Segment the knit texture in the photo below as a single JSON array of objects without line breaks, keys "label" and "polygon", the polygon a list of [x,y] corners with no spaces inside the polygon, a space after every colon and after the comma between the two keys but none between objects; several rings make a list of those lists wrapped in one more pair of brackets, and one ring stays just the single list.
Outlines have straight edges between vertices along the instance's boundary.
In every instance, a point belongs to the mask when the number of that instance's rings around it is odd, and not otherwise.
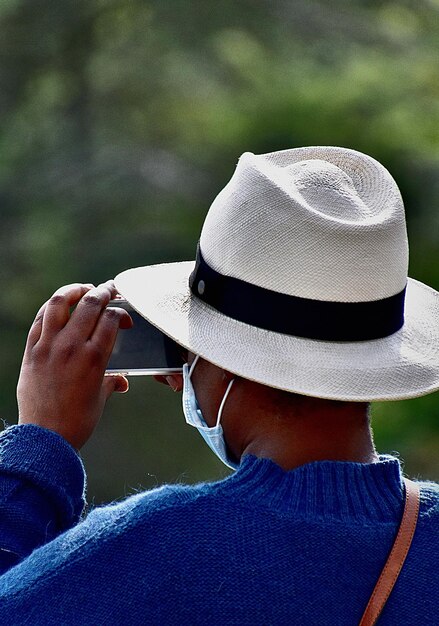
[{"label": "knit texture", "polygon": [[[83,475],[79,459],[72,448],[51,432],[35,427],[14,427],[0,436],[0,546],[19,555],[20,561],[0,577],[0,623],[7,625],[175,625],[324,625],[351,626],[358,623],[395,538],[403,507],[403,491],[400,465],[393,457],[383,457],[379,463],[315,462],[286,473],[270,460],[245,456],[238,471],[220,482],[190,486],[167,486],[130,497],[122,502],[93,510],[84,521],[77,523],[78,508],[82,498]],[[438,624],[439,583],[436,570],[438,561],[439,487],[432,483],[421,483],[421,511],[413,543],[401,574],[380,619],[379,625]],[[42,530],[48,526],[53,530],[47,537]]]},{"label": "knit texture", "polygon": [[48,542],[78,521],[84,506],[85,473],[81,460],[64,438],[54,432],[32,425],[21,425],[5,429],[0,437],[0,572],[25,557],[37,547]]}]

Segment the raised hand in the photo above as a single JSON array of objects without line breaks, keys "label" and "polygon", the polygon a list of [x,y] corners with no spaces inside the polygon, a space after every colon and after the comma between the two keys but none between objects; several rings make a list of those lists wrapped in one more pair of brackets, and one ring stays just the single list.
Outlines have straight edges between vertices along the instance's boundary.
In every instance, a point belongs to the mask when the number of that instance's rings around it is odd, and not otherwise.
[{"label": "raised hand", "polygon": [[117,293],[112,281],[97,286],[74,284],[60,288],[40,309],[29,332],[19,379],[17,391],[20,424],[35,424],[60,433],[75,449],[80,449],[91,435],[100,418],[106,401],[113,392],[127,392],[129,382],[122,376],[104,376],[106,366],[112,351],[119,328],[131,328],[132,321],[128,313],[120,308],[106,308],[109,302]]}]

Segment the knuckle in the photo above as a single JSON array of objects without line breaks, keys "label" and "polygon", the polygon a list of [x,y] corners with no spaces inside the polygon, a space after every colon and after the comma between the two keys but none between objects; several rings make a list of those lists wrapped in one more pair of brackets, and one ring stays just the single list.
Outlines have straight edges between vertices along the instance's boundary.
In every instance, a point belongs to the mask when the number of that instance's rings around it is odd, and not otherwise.
[{"label": "knuckle", "polygon": [[78,350],[78,345],[73,342],[69,341],[60,345],[59,350],[59,355],[62,361],[65,362],[70,360],[77,354]]},{"label": "knuckle", "polygon": [[47,361],[49,356],[50,351],[48,346],[44,343],[38,343],[32,350],[32,359],[35,363],[39,364]]},{"label": "knuckle", "polygon": [[49,300],[49,304],[53,306],[56,306],[64,304],[65,300],[65,296],[59,293],[54,293]]},{"label": "knuckle", "polygon": [[103,313],[104,317],[109,321],[115,321],[119,320],[120,315],[118,310],[114,308],[106,308],[104,312]]},{"label": "knuckle", "polygon": [[101,300],[98,295],[92,293],[88,293],[83,296],[82,301],[85,305],[93,307],[101,306]]}]

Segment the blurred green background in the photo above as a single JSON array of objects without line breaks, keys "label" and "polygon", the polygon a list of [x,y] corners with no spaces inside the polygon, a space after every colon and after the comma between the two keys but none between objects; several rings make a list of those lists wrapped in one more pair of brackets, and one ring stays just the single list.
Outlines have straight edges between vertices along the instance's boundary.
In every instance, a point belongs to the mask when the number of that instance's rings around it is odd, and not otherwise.
[{"label": "blurred green background", "polygon": [[[61,284],[80,281],[97,283],[133,266],[193,258],[202,220],[213,198],[229,179],[240,154],[248,150],[258,153],[297,146],[326,144],[353,147],[376,157],[394,174],[405,199],[411,248],[410,275],[439,289],[439,1],[267,0],[141,0],[0,0],[0,329],[0,416],[9,423],[16,421],[15,388],[26,333],[39,306]],[[147,378],[133,379],[129,395],[111,398],[98,431],[82,452],[89,474],[89,498],[96,503],[116,499],[141,488],[172,481],[194,481],[227,475],[227,471],[215,458],[195,431],[185,425],[178,396]],[[376,444],[381,452],[399,451],[409,475],[438,479],[439,393],[422,399],[374,406]]]}]

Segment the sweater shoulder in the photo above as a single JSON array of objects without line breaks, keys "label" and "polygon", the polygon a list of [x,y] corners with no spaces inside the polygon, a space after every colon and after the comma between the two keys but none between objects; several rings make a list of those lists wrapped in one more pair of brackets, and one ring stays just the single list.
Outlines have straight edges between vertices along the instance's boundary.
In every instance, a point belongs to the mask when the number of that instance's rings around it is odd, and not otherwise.
[{"label": "sweater shoulder", "polygon": [[421,503],[420,516],[434,521],[439,523],[439,483],[428,481],[422,481],[417,483],[420,488],[420,493]]},{"label": "sweater shoulder", "polygon": [[100,520],[115,521],[125,519],[127,525],[135,524],[139,521],[145,522],[149,519],[164,513],[168,515],[173,511],[177,511],[181,513],[182,509],[191,509],[193,505],[203,499],[209,498],[215,491],[215,483],[201,483],[196,485],[166,484],[160,487],[138,493],[130,496],[121,502],[117,502],[94,508],[87,517],[88,521]]}]

